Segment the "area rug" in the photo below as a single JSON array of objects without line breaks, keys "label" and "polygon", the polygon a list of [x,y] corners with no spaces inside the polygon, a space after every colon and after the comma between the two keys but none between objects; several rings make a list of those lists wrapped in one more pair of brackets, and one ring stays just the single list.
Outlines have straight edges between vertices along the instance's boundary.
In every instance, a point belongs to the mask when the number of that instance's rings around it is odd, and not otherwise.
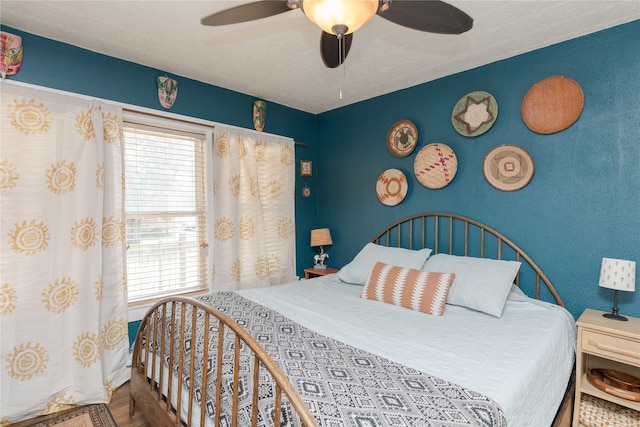
[{"label": "area rug", "polygon": [[117,426],[106,404],[95,404],[77,408],[45,420],[30,424],[29,427],[117,427]]}]

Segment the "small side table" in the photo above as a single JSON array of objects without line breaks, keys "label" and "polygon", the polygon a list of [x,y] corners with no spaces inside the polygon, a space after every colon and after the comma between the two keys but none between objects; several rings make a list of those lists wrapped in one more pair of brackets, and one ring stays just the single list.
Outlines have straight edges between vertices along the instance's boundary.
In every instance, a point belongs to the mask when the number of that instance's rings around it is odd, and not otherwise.
[{"label": "small side table", "polygon": [[628,316],[628,321],[619,321],[608,319],[602,316],[604,312],[587,308],[576,323],[578,327],[578,335],[576,353],[576,381],[573,423],[573,427],[583,426],[580,422],[580,402],[584,394],[640,412],[640,402],[619,397],[615,395],[601,390],[592,385],[587,378],[587,373],[590,368],[600,368],[617,370],[636,377],[640,377],[640,319]]},{"label": "small side table", "polygon": [[304,270],[305,274],[305,280],[307,280],[313,277],[324,276],[330,274],[336,273],[340,270],[333,268],[320,269],[312,268],[308,268]]}]

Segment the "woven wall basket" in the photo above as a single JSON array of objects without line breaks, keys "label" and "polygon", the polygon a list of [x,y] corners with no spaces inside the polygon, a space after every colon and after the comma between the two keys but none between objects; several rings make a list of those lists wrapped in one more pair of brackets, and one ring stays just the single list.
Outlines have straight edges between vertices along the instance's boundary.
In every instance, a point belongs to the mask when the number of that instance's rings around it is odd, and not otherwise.
[{"label": "woven wall basket", "polygon": [[427,188],[436,189],[442,188],[448,185],[453,179],[457,173],[458,165],[457,157],[450,147],[441,143],[432,143],[421,149],[416,156],[414,162],[414,172],[418,181]]},{"label": "woven wall basket", "polygon": [[384,204],[388,206],[394,206],[402,202],[407,194],[408,186],[408,182],[404,173],[397,169],[387,169],[379,176],[376,185],[376,191],[378,199]]},{"label": "woven wall basket", "polygon": [[581,88],[578,83],[571,79],[563,76],[552,76],[541,81],[532,86],[525,96],[522,105],[522,116],[525,123],[532,131],[542,134],[549,134],[561,131],[569,127],[579,118],[584,106],[584,96]]},{"label": "woven wall basket", "polygon": [[483,165],[483,171],[486,181],[495,188],[504,191],[516,191],[526,186],[532,179],[534,172],[534,162],[530,155],[521,147],[509,144],[505,144],[500,146],[495,147],[489,151],[485,157]]},{"label": "woven wall basket", "polygon": [[452,114],[452,123],[455,130],[462,135],[468,137],[475,137],[481,135],[486,132],[492,127],[496,120],[498,115],[498,106],[494,97],[489,93],[482,91],[476,91],[467,94],[458,101],[454,107]]},{"label": "woven wall basket", "polygon": [[386,140],[389,151],[396,157],[405,157],[412,153],[416,146],[418,138],[418,132],[414,123],[409,120],[404,119],[398,121],[392,125],[387,134]]}]

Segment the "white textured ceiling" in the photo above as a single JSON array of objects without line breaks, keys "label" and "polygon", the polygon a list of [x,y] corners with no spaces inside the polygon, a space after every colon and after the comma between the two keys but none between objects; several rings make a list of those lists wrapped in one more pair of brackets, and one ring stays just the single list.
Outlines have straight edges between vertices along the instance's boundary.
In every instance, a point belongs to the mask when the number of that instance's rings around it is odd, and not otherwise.
[{"label": "white textured ceiling", "polygon": [[[311,113],[319,113],[408,87],[634,20],[640,19],[640,0],[582,0],[572,1],[508,0],[496,1],[474,0],[454,0],[448,1],[474,18],[474,29],[461,35],[438,35],[408,29],[376,16],[354,34],[353,43],[344,68],[329,69],[324,66],[319,54],[320,31],[298,10],[251,22],[220,27],[205,27],[200,24],[201,17],[247,1],[184,1],[156,0],[66,1],[0,0],[0,22],[4,25],[108,55],[152,67],[171,74],[190,78],[247,94]],[[343,100],[338,99],[342,88]]]}]

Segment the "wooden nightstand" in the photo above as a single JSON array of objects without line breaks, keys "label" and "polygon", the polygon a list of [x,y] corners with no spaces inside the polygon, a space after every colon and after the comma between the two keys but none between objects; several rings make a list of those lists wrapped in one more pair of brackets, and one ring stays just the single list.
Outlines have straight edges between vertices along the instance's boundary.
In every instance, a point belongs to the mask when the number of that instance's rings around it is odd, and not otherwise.
[{"label": "wooden nightstand", "polygon": [[308,268],[304,270],[305,274],[305,279],[309,279],[313,277],[322,276],[334,273],[336,273],[340,270],[333,268],[320,269],[312,268]]},{"label": "wooden nightstand", "polygon": [[587,371],[594,368],[611,369],[640,378],[640,319],[626,316],[630,320],[625,322],[609,319],[602,316],[604,312],[590,309],[586,309],[577,322],[578,330],[576,354],[576,392],[574,406],[573,427],[580,427],[579,418],[580,402],[583,394],[587,394],[640,412],[640,402],[619,397],[601,390],[592,385],[587,379]]}]

